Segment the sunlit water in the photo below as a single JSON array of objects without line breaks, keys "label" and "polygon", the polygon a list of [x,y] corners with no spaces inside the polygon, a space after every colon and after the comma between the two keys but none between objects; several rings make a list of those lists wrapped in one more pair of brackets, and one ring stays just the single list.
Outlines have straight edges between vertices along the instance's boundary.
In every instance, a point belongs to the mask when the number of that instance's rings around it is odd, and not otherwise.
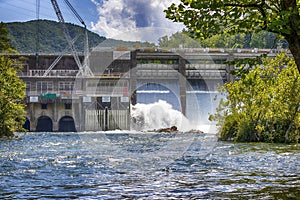
[{"label": "sunlit water", "polygon": [[6,140],[0,140],[0,199],[56,199],[60,198],[93,199],[200,199],[233,198],[244,199],[255,198],[271,199],[275,198],[290,199],[300,198],[300,153],[299,146],[295,145],[261,144],[239,144],[218,142],[210,134],[182,134],[117,132],[107,133],[29,133],[25,135],[20,135],[20,139]]}]

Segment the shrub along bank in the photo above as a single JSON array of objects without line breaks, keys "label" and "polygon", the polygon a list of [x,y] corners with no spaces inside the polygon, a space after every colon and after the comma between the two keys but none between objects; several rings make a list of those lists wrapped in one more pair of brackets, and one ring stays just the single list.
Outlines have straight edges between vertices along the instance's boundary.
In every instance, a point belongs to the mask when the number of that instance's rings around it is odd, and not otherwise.
[{"label": "shrub along bank", "polygon": [[217,110],[216,114],[210,116],[210,120],[216,120],[219,127],[220,134],[219,136],[221,140],[232,140],[242,142],[271,142],[282,143],[299,142],[300,122],[300,76],[295,63],[293,59],[284,54],[279,54],[274,58],[264,58],[261,65],[256,65],[248,72],[241,74],[240,79],[233,82],[227,83],[220,87],[220,90],[226,98],[222,99]]}]

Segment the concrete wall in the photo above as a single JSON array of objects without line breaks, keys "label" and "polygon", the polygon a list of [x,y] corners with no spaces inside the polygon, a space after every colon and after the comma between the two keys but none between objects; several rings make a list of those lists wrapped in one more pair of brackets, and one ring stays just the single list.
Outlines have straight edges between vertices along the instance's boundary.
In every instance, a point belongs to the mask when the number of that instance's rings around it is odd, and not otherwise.
[{"label": "concrete wall", "polygon": [[49,103],[45,105],[47,105],[47,109],[42,109],[42,104],[40,103],[31,103],[27,105],[26,109],[27,113],[27,118],[29,119],[30,123],[30,131],[35,131],[37,126],[38,120],[41,117],[45,116],[50,118],[53,124],[53,131],[58,131],[59,124],[59,120],[64,117],[67,116],[72,117],[75,121],[75,109],[73,109],[73,108],[69,110],[65,109],[65,104],[53,103]]}]

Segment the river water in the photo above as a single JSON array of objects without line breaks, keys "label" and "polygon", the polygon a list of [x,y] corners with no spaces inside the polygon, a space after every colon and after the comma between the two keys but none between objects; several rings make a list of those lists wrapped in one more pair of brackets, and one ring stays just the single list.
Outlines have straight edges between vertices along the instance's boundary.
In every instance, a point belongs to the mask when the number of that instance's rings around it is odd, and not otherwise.
[{"label": "river water", "polygon": [[113,131],[115,132],[81,133],[35,133],[19,134],[19,139],[8,140],[0,139],[0,199],[224,199],[300,199],[300,145],[264,144],[248,144],[217,142],[214,135],[186,133],[182,134],[123,132]]}]

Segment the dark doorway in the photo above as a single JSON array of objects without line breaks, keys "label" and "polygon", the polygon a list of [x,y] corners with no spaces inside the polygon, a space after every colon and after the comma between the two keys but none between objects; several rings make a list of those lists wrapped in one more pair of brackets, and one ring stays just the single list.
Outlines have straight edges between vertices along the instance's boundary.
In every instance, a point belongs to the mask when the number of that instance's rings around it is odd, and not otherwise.
[{"label": "dark doorway", "polygon": [[50,118],[46,116],[42,116],[38,118],[38,120],[36,130],[38,132],[52,132],[53,130],[53,124],[51,118]]},{"label": "dark doorway", "polygon": [[23,123],[23,128],[28,131],[30,131],[30,122],[28,118],[26,118],[26,120],[24,124]]},{"label": "dark doorway", "polygon": [[75,125],[74,119],[72,117],[68,116],[66,116],[62,117],[59,121],[59,130],[57,131],[62,132],[75,132],[77,131]]}]

